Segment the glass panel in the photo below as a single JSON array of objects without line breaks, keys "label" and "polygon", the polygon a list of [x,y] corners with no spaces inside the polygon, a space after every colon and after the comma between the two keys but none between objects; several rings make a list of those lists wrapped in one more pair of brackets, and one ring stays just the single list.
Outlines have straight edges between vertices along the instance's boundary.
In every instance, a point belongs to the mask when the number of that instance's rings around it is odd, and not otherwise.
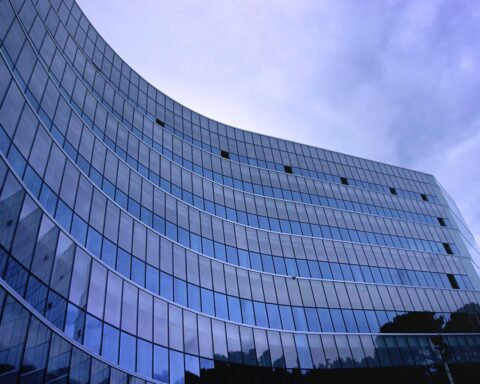
[{"label": "glass panel", "polygon": [[118,329],[112,327],[107,324],[104,324],[103,336],[102,347],[102,355],[105,359],[114,364],[118,363],[119,334]]},{"label": "glass panel", "polygon": [[255,346],[257,357],[257,361],[258,365],[267,367],[271,367],[270,351],[269,350],[266,331],[258,329],[254,329]]},{"label": "glass panel", "polygon": [[170,383],[175,384],[184,384],[184,357],[182,353],[171,350],[170,353]]},{"label": "glass panel", "polygon": [[168,349],[157,345],[154,345],[154,361],[153,378],[160,381],[164,382],[168,382],[169,374],[169,366]]},{"label": "glass panel", "polygon": [[310,354],[309,345],[305,334],[294,334],[295,341],[297,349],[298,358],[300,365],[300,369],[312,369],[313,367],[312,359]]},{"label": "glass panel", "polygon": [[126,333],[122,332],[121,331],[120,352],[120,366],[125,369],[132,371],[135,371],[136,353],[136,342],[134,337]]},{"label": "glass panel", "polygon": [[285,362],[283,350],[279,332],[267,331],[267,334],[272,363],[272,366],[276,368],[285,368]]}]

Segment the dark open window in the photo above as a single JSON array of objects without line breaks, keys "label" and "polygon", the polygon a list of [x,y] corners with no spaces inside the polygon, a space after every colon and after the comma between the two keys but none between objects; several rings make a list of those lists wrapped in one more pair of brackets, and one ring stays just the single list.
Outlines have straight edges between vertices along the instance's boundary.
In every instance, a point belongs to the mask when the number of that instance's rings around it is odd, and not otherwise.
[{"label": "dark open window", "polygon": [[221,157],[226,158],[224,159],[229,159],[230,157],[229,152],[224,150],[221,150]]},{"label": "dark open window", "polygon": [[452,248],[451,248],[450,244],[447,243],[443,243],[443,246],[447,254],[453,254]]},{"label": "dark open window", "polygon": [[440,225],[441,226],[446,226],[446,223],[444,218],[439,217],[437,218]]},{"label": "dark open window", "polygon": [[287,173],[292,174],[293,172],[292,167],[289,165],[284,165],[284,171]]},{"label": "dark open window", "polygon": [[458,289],[460,288],[456,279],[454,275],[452,274],[447,274],[448,279],[452,288],[454,289]]},{"label": "dark open window", "polygon": [[397,192],[396,188],[392,187],[388,188],[390,189],[390,193],[394,195],[397,195]]},{"label": "dark open window", "polygon": [[157,124],[163,127],[165,126],[164,122],[160,119],[159,118],[155,118],[157,119],[155,120]]},{"label": "dark open window", "polygon": [[428,198],[426,194],[421,194],[421,199],[424,201],[428,201]]},{"label": "dark open window", "polygon": [[345,185],[349,185],[348,179],[345,177],[340,177],[341,184]]}]

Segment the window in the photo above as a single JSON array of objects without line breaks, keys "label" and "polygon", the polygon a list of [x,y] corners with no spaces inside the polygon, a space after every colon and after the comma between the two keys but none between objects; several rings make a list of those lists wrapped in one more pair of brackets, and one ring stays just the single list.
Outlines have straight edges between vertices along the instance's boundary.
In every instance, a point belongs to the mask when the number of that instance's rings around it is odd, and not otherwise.
[{"label": "window", "polygon": [[451,248],[450,244],[446,243],[443,243],[443,247],[444,247],[446,253],[449,254],[453,254],[452,248]]},{"label": "window", "polygon": [[456,279],[454,275],[452,274],[447,274],[447,277],[449,281],[452,288],[454,289],[458,289],[460,288]]},{"label": "window", "polygon": [[445,228],[446,224],[445,219],[440,217],[437,218],[440,225],[440,226],[444,226]]},{"label": "window", "polygon": [[156,118],[155,122],[162,127],[166,126],[165,125],[163,121],[158,118]]},{"label": "window", "polygon": [[340,177],[341,184],[345,185],[349,185],[348,179],[345,177]]},{"label": "window", "polygon": [[293,173],[292,166],[288,165],[284,165],[284,171],[287,173],[291,174]]},{"label": "window", "polygon": [[105,323],[104,326],[102,352],[102,356],[106,358],[110,362],[117,365],[118,359],[119,334],[119,332],[116,328],[112,327]]},{"label": "window", "polygon": [[224,150],[221,150],[221,157],[226,158],[224,159],[229,159],[230,157],[229,152]]},{"label": "window", "polygon": [[392,187],[388,188],[390,189],[390,193],[393,195],[397,195],[397,193],[396,188]]},{"label": "window", "polygon": [[426,194],[421,194],[421,199],[424,201],[428,201],[428,198]]}]

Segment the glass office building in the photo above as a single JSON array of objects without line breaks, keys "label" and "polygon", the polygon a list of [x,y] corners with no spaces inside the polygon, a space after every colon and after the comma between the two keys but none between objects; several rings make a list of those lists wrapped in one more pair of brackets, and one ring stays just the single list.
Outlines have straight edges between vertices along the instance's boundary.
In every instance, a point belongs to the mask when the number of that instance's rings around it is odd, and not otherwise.
[{"label": "glass office building", "polygon": [[301,383],[362,381],[379,382],[448,382],[448,371],[455,382],[480,382],[480,253],[453,202],[434,177],[430,175],[237,129],[210,119],[180,105],[141,78],[106,44],[73,0],[0,0],[0,383],[74,383]]}]

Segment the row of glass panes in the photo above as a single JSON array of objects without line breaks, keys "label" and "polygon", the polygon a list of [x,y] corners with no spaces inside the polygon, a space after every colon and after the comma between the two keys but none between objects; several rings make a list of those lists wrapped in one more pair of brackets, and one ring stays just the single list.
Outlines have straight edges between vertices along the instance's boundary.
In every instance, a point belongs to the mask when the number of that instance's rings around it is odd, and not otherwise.
[{"label": "row of glass panes", "polygon": [[[377,233],[327,226],[303,223],[300,227],[306,228],[310,227],[312,235],[328,239],[346,241],[350,241],[373,245],[387,246],[404,249],[447,254],[458,254],[455,244],[448,244],[434,241],[410,238],[403,236],[388,235]],[[127,198],[125,194],[111,183],[101,174],[97,171],[92,172],[88,171],[89,163],[82,157],[78,153],[73,146],[68,143],[56,128],[53,132],[53,134],[57,141],[62,144],[68,155],[91,177],[95,184],[120,205],[134,216],[143,221],[149,226],[155,228],[155,221],[161,222],[165,220],[151,211],[141,206],[131,198]],[[165,225],[167,229],[165,235],[175,241],[183,242],[182,239],[186,242],[190,243],[190,238],[199,238],[196,242],[197,246],[212,240],[179,227],[177,236],[177,225],[166,220]],[[13,164],[20,164],[25,161],[19,151],[14,148],[10,150],[9,155]],[[197,250],[195,244],[188,244],[191,248]],[[167,230],[170,222],[171,231]],[[210,250],[206,250],[207,255]],[[213,250],[215,256],[215,248]]]},{"label": "row of glass panes", "polygon": [[[379,243],[383,245],[396,245],[393,243],[396,238],[397,243],[401,243],[401,237],[390,236],[385,238],[381,235],[376,237],[374,234],[368,234],[362,231],[357,231],[356,234],[365,235],[367,241]],[[404,246],[414,247],[417,249],[432,251],[433,250],[442,250],[442,243],[429,242],[425,241],[411,241],[409,244],[405,237],[404,240]],[[15,115],[15,112],[10,110],[11,109],[17,107],[18,109],[18,105],[11,105],[12,101],[8,99],[8,94],[7,99],[8,103],[4,102],[4,106],[2,110],[8,109],[11,116]],[[73,146],[67,146],[67,152],[74,156],[75,153],[72,154]],[[444,243],[443,245],[443,252],[450,253]],[[350,231],[345,233],[350,236]],[[435,248],[430,247],[435,244]],[[330,234],[333,239],[333,236],[330,232]],[[340,231],[340,235],[343,233]],[[56,130],[55,132],[60,132]],[[328,236],[328,233],[325,235]],[[329,230],[331,232],[330,227]],[[390,239],[390,243],[388,242]]]},{"label": "row of glass panes", "polygon": [[[325,308],[308,308],[271,305],[221,294],[192,284],[188,284],[180,279],[173,278],[162,272],[160,282],[158,278],[158,270],[154,271],[157,275],[147,274],[147,288],[154,292],[158,291],[162,296],[176,301],[185,306],[189,306],[205,313],[237,321],[269,327],[290,327],[294,324],[302,324],[298,327],[291,329],[309,330],[318,315],[322,319],[321,311],[325,311]],[[20,242],[20,249],[22,258],[27,265],[35,265],[29,262],[28,249],[21,244],[27,243],[33,253],[35,243],[43,244],[41,248],[50,247],[49,251],[41,249],[39,255],[45,263],[44,254],[59,254],[55,250],[57,238],[48,233],[48,240],[46,244],[41,237],[37,240],[37,233],[40,223],[49,223],[48,219],[43,220],[38,208],[33,210],[32,204],[27,198],[24,202],[22,190],[4,200],[9,209],[4,210],[4,217],[3,221],[12,226],[18,219],[14,212],[18,215],[26,209],[19,209],[22,204],[32,213],[26,216],[24,212],[22,222],[28,222],[28,232],[18,234],[20,240],[14,240],[13,245],[15,250],[15,241]],[[330,315],[336,320],[332,322],[340,327],[342,312],[353,319],[353,323],[347,322],[347,324],[367,324],[365,315],[359,315],[364,311],[360,311],[355,315],[356,311],[343,311],[335,310],[336,315]],[[128,270],[123,270],[121,257],[124,252],[119,252],[119,262],[115,263],[121,273],[128,273],[126,277],[130,277],[130,265],[127,266]],[[15,190],[13,179],[8,177],[5,185],[6,191]],[[2,242],[3,246],[9,247],[8,232]],[[96,287],[95,291],[101,295],[105,288]],[[268,322],[268,318],[283,322],[272,324]],[[18,275],[7,270],[5,278],[8,282],[8,275]],[[103,248],[108,249],[115,246],[111,244],[106,243]],[[39,236],[46,236],[45,230],[40,230]],[[18,223],[18,228],[25,229],[25,225]],[[84,258],[88,258],[87,254],[80,253]],[[50,263],[50,268],[53,267],[53,259]],[[53,224],[41,224],[48,227]],[[375,312],[369,311],[373,315],[375,319]],[[18,265],[13,269],[18,271]],[[353,328],[347,328],[351,333]],[[48,268],[45,264],[42,269]],[[323,332],[328,330],[322,327]],[[367,327],[363,331],[368,332]],[[27,285],[22,282],[21,286]],[[382,311],[376,313],[387,313]]]},{"label": "row of glass panes", "polygon": [[[267,272],[286,275],[363,282],[452,288],[445,274],[400,269],[363,266],[289,258],[267,255],[240,249],[207,239],[203,238],[193,233],[188,234],[185,230],[155,215],[155,221],[145,220],[146,214],[139,215],[135,210],[132,214],[161,233],[185,246],[193,250],[232,264]],[[109,241],[83,220],[61,199],[45,184],[31,167],[26,165],[24,159],[12,145],[8,157],[10,161],[20,174],[33,193],[67,230],[71,232],[80,243],[85,245],[95,254],[101,258],[102,242]],[[473,289],[467,276],[457,275],[456,279],[462,289]],[[120,252],[144,270],[146,266],[144,262],[132,256],[120,248]],[[123,205],[121,199],[118,204]]]},{"label": "row of glass panes", "polygon": [[[118,268],[129,277],[148,286],[154,286],[155,282],[158,278],[158,269],[152,269],[151,265],[146,267],[144,262],[132,256],[127,252],[117,247],[111,242],[103,238],[97,231],[92,228],[87,226],[78,216],[67,209],[65,204],[60,199],[56,209],[57,199],[53,193],[45,193],[46,189],[36,187],[35,180],[41,180],[38,178],[33,180],[27,176],[26,181],[37,194],[46,207],[57,220],[71,232],[81,243],[85,244],[96,255],[112,265]],[[168,260],[173,257],[171,246],[160,244],[162,249],[161,260]],[[153,255],[148,255],[149,263],[159,264],[155,251]],[[469,284],[465,277],[457,275],[459,284]],[[174,248],[175,259],[179,260],[180,255]],[[33,174],[32,168],[27,168],[26,175]],[[243,276],[247,271],[238,270]],[[172,280],[167,277],[163,280],[167,282]],[[254,284],[249,282],[246,289],[250,292],[249,284]],[[175,273],[177,274],[181,272],[175,267]],[[185,271],[178,276],[185,276]],[[223,270],[223,264],[218,264]],[[125,241],[125,234],[121,236]],[[179,247],[177,248],[182,252],[185,252]],[[208,259],[203,259],[209,264]],[[159,249],[157,242],[157,253]],[[170,263],[169,272],[172,267]],[[336,266],[332,268],[336,271]],[[344,268],[342,272],[347,271]],[[165,265],[163,261],[161,265]],[[177,283],[180,285],[185,283]]]},{"label": "row of glass panes", "polygon": [[[215,359],[254,365],[296,368],[301,367],[318,368],[385,367],[403,365],[426,365],[430,361],[437,361],[428,338],[424,336],[380,336],[373,338],[367,335],[358,336],[330,335],[296,335],[292,338],[273,332],[255,331],[251,336],[242,331],[243,343],[236,343],[230,338],[220,341],[227,344],[226,355],[215,353]],[[8,362],[4,367],[4,374],[14,380],[21,372],[24,379],[29,378],[42,382],[47,378],[84,382],[109,381],[121,382],[134,380],[124,373],[87,354],[50,329],[36,318],[20,303],[1,288],[0,293],[0,337],[3,347],[2,354]],[[165,383],[184,383],[186,373],[198,377],[214,367],[214,360],[176,351],[135,338],[104,323],[103,329],[85,332],[86,343],[93,349],[98,349],[101,356],[106,360]],[[474,361],[480,353],[478,337],[446,336],[443,338],[453,352],[452,358],[455,363]],[[289,343],[288,349],[281,350],[282,342]],[[144,384],[143,380],[135,378],[135,383]],[[90,315],[84,322],[92,325]],[[93,339],[99,332],[101,339]],[[78,329],[80,337],[85,333]],[[228,336],[233,332],[229,328]],[[218,341],[215,345],[220,350]]]},{"label": "row of glass panes", "polygon": [[[165,298],[183,306],[216,318],[247,325],[286,331],[342,333],[429,333],[449,332],[458,333],[480,333],[480,314],[459,312],[449,313],[385,311],[377,310],[301,307],[271,304],[239,298],[212,291],[174,278],[173,285],[171,277],[162,272],[159,293],[158,286],[147,288]],[[64,319],[60,309],[70,306],[69,312],[79,313],[80,309],[54,291],[34,276],[36,272],[32,270],[31,274],[12,256],[8,257],[6,251],[0,245],[0,275],[6,282],[35,307],[38,312],[45,316],[61,329]],[[97,290],[95,294],[102,303],[107,295],[105,282],[97,281],[89,285]],[[97,304],[91,300],[86,303],[89,308]],[[72,316],[75,318],[84,317],[84,314]],[[169,281],[162,283],[166,277],[170,277]],[[93,275],[102,275],[97,272],[92,271]],[[401,326],[403,318],[406,325]],[[53,314],[58,317],[52,318]]]},{"label": "row of glass panes", "polygon": [[[151,383],[120,370],[87,353],[70,342],[61,334],[53,331],[48,327],[12,296],[6,292],[4,288],[0,286],[0,342],[2,349],[0,353],[1,367],[1,378],[7,382],[31,382],[31,383],[60,381],[84,383],[91,382],[133,382],[140,384]],[[172,383],[177,383],[179,378],[184,378],[183,368],[180,374],[172,367]]]}]

